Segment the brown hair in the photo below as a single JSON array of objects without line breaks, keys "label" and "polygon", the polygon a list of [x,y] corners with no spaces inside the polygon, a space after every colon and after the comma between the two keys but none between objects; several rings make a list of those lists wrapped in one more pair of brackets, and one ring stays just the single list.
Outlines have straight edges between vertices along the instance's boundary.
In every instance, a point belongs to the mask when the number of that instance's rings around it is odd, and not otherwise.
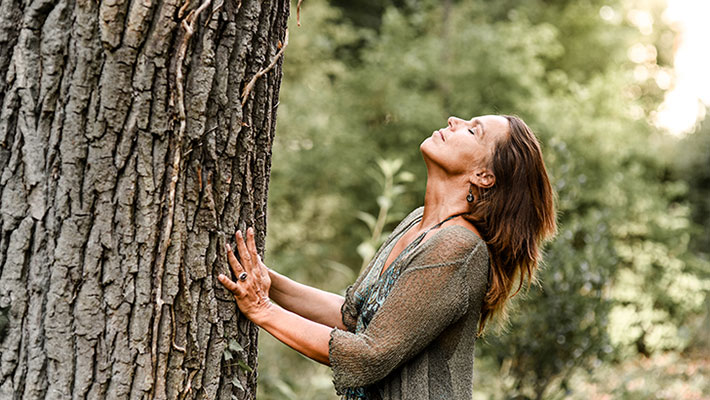
[{"label": "brown hair", "polygon": [[[487,245],[491,263],[488,288],[481,313],[478,334],[482,333],[486,323],[492,315],[500,315],[504,321],[507,316],[505,306],[508,299],[516,295],[522,287],[525,278],[529,285],[533,282],[540,258],[540,243],[556,233],[554,196],[543,160],[539,142],[528,126],[519,117],[504,115],[510,126],[509,136],[497,143],[491,162],[493,173],[496,179],[494,185],[488,189],[480,188],[471,205],[471,213],[466,216],[475,226]],[[516,276],[520,279],[517,290],[510,296]]]}]

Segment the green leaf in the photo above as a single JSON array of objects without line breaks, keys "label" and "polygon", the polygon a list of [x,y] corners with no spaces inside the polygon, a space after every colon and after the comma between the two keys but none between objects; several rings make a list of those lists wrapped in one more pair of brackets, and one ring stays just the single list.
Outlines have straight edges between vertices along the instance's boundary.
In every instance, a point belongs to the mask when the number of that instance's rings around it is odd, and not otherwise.
[{"label": "green leaf", "polygon": [[229,344],[229,349],[236,352],[240,352],[244,350],[243,348],[235,338],[231,338]]},{"label": "green leaf", "polygon": [[229,350],[230,349],[225,349],[223,352],[223,356],[226,361],[232,360],[233,359],[233,355],[232,354]]},{"label": "green leaf", "polygon": [[238,378],[239,377],[235,375],[231,381],[232,385],[244,391],[245,390]]},{"label": "green leaf", "polygon": [[397,177],[400,182],[411,182],[415,181],[416,177],[413,173],[406,171],[402,171],[404,172],[399,173]]},{"label": "green leaf", "polygon": [[377,204],[378,204],[380,208],[388,209],[390,208],[392,204],[392,200],[390,198],[383,196],[378,196],[377,199]]},{"label": "green leaf", "polygon": [[367,242],[364,242],[359,245],[358,246],[356,250],[358,254],[362,259],[367,260],[368,260],[375,254],[376,250],[371,243]]},{"label": "green leaf", "polygon": [[404,186],[400,185],[394,185],[391,190],[391,193],[392,197],[396,197],[400,195],[405,192],[406,188]]},{"label": "green leaf", "polygon": [[356,215],[356,217],[365,223],[371,231],[373,231],[375,227],[376,223],[376,218],[370,214],[365,212],[359,211],[358,211]]},{"label": "green leaf", "polygon": [[237,364],[240,369],[249,373],[253,373],[253,369],[241,359],[237,361]]},{"label": "green leaf", "polygon": [[403,163],[402,159],[396,158],[398,159],[381,159],[376,161],[378,165],[386,177],[390,177],[394,176],[401,167]]},{"label": "green leaf", "polygon": [[391,163],[389,160],[383,159],[378,159],[376,162],[385,177],[389,175],[391,175],[392,167]]}]

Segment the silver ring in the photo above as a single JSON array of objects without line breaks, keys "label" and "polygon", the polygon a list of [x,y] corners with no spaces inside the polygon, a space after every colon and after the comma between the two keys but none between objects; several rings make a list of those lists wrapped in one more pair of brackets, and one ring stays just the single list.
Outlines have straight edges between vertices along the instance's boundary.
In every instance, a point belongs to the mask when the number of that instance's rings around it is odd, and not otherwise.
[{"label": "silver ring", "polygon": [[246,272],[242,272],[238,277],[239,280],[241,281],[245,281],[247,278],[248,274]]}]

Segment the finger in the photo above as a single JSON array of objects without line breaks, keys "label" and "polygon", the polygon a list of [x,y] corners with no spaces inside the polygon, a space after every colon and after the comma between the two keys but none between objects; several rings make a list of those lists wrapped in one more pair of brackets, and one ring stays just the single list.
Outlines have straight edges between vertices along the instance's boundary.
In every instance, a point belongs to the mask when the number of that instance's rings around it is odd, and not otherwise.
[{"label": "finger", "polygon": [[237,247],[240,259],[244,268],[247,273],[251,273],[252,269],[252,261],[246,246],[243,235],[242,235],[241,231],[237,231],[236,236],[235,234],[236,239]]},{"label": "finger", "polygon": [[263,262],[260,255],[259,257],[257,254],[258,260],[257,264],[259,267],[260,273],[262,278],[265,278],[267,275],[268,277],[268,269],[264,263]]},{"label": "finger", "polygon": [[231,292],[236,296],[238,297],[242,297],[242,292],[238,285],[227,277],[226,275],[222,274],[218,275],[218,279],[222,285],[223,285]]},{"label": "finger", "polygon": [[247,228],[247,238],[246,242],[248,250],[250,255],[250,259],[253,260],[252,265],[252,272],[259,281],[262,273],[259,256],[256,248],[253,228]]},{"label": "finger", "polygon": [[258,257],[258,254],[257,249],[255,244],[255,240],[254,229],[250,227],[247,231],[247,243],[248,249],[250,253],[250,255],[255,261]]},{"label": "finger", "polygon": [[244,270],[242,266],[237,259],[232,250],[231,246],[227,243],[226,242],[225,246],[227,253],[228,262],[235,276],[238,276],[241,272],[245,271]]}]

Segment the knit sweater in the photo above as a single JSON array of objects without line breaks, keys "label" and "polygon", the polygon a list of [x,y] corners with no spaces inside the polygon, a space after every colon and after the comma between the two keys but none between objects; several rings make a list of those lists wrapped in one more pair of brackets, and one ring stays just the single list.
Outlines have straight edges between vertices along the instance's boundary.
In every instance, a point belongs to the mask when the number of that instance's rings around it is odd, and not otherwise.
[{"label": "knit sweater", "polygon": [[364,332],[355,333],[355,326],[361,306],[353,296],[372,267],[382,268],[383,260],[388,257],[392,242],[422,219],[423,208],[418,208],[408,215],[386,240],[367,269],[346,292],[345,301],[341,309],[343,322],[347,330],[334,329],[330,332],[329,357],[337,393],[342,395],[346,388],[366,386],[375,397],[384,400],[464,399],[470,400],[472,396],[474,347],[478,323],[488,281],[489,258],[485,243],[472,231],[457,225],[440,228],[406,256],[397,261],[404,269]]}]

